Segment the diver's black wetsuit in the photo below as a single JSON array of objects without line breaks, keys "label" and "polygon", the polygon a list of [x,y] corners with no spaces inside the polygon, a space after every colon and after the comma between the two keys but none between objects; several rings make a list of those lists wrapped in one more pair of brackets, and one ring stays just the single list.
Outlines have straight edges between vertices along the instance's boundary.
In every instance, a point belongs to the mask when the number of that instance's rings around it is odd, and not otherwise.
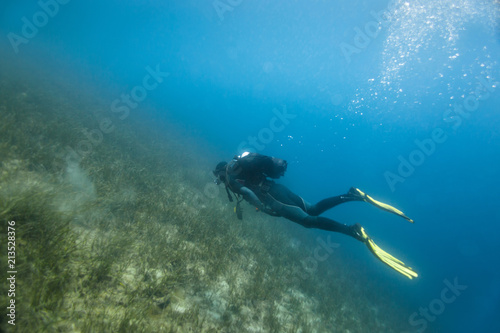
[{"label": "diver's black wetsuit", "polygon": [[325,217],[318,216],[327,210],[332,208],[339,204],[351,201],[363,201],[362,197],[354,193],[350,193],[325,199],[313,205],[310,204],[284,186],[266,178],[262,172],[256,169],[243,169],[231,164],[228,165],[222,178],[226,185],[232,192],[242,195],[244,199],[262,211],[270,215],[284,217],[307,228],[314,228],[346,234],[359,240],[359,235],[352,227]]},{"label": "diver's black wetsuit", "polygon": [[284,186],[276,183],[272,180],[284,175],[287,165],[286,161],[276,158],[253,153],[246,153],[234,158],[230,163],[220,162],[212,173],[217,178],[213,181],[218,185],[224,182],[229,200],[233,201],[232,191],[237,197],[238,201],[236,208],[237,217],[241,219],[240,201],[244,199],[262,211],[273,216],[282,216],[307,228],[313,228],[342,233],[363,242],[378,259],[399,273],[411,279],[418,277],[418,273],[398,259],[378,247],[359,223],[349,226],[318,215],[344,202],[355,201],[363,201],[371,204],[381,209],[400,216],[412,223],[415,222],[407,216],[403,212],[388,204],[376,200],[359,189],[353,187],[345,194],[324,199],[314,205],[310,204]]},{"label": "diver's black wetsuit", "polygon": [[339,232],[356,238],[351,229],[351,227],[328,218],[324,217],[318,216],[324,212],[340,204],[351,201],[363,201],[362,198],[353,194],[348,194],[337,196],[327,198],[313,205],[310,204],[284,186],[270,181],[273,184],[269,187],[269,191],[260,199],[273,211],[282,216],[307,228],[315,228],[330,231]]},{"label": "diver's black wetsuit", "polygon": [[271,215],[276,215],[284,217],[307,228],[313,228],[341,233],[359,239],[359,236],[352,227],[338,222],[329,218],[318,216],[324,212],[340,204],[351,201],[363,201],[362,198],[353,194],[348,194],[326,198],[317,203],[312,205],[283,185],[268,180],[266,182],[269,187],[268,191],[258,196],[264,204],[271,210]]}]

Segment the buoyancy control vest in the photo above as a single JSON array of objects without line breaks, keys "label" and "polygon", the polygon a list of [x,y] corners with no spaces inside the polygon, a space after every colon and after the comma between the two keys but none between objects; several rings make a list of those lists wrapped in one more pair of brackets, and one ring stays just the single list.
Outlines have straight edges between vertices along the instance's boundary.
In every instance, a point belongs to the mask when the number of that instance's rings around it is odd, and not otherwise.
[{"label": "buoyancy control vest", "polygon": [[267,177],[277,179],[285,174],[287,167],[287,161],[282,159],[259,154],[257,153],[245,153],[240,156],[235,156],[228,167],[228,173],[237,179],[239,175],[252,178],[254,177],[263,178]]}]

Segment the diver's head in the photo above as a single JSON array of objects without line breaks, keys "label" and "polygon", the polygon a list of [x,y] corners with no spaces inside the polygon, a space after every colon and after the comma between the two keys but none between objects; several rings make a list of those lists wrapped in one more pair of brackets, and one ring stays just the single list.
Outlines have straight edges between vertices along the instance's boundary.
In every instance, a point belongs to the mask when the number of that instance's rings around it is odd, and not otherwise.
[{"label": "diver's head", "polygon": [[218,185],[221,183],[225,182],[226,170],[227,164],[228,163],[223,161],[223,162],[218,163],[213,173],[216,178],[214,181],[215,184]]}]

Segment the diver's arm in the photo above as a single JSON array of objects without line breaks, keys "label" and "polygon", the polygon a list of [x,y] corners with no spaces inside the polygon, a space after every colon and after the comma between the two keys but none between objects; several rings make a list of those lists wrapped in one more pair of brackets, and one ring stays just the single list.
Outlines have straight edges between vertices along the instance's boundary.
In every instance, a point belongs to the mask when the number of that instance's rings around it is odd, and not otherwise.
[{"label": "diver's arm", "polygon": [[244,199],[259,209],[264,209],[264,205],[263,204],[253,191],[248,188],[244,186],[242,186],[239,190],[242,195],[243,195]]},{"label": "diver's arm", "polygon": [[277,217],[281,216],[281,215],[266,207],[255,194],[255,193],[248,188],[243,186],[240,189],[241,194],[243,195],[244,199],[256,207],[258,210],[263,212],[269,215]]},{"label": "diver's arm", "polygon": [[263,203],[259,199],[254,192],[247,187],[243,185],[239,182],[231,178],[229,180],[229,186],[231,190],[235,193],[241,194],[245,200],[259,209],[263,209],[264,207]]}]

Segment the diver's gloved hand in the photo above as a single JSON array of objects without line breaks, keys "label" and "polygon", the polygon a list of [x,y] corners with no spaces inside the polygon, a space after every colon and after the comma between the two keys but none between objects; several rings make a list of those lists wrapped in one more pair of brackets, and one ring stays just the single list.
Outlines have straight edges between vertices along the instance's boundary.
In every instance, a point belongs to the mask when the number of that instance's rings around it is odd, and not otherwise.
[{"label": "diver's gloved hand", "polygon": [[411,279],[418,277],[418,274],[410,267],[406,266],[403,262],[386,252],[376,245],[372,239],[367,235],[363,227],[360,224],[356,224],[351,227],[353,237],[365,243],[369,250],[381,261],[399,273]]},{"label": "diver's gloved hand", "polygon": [[257,211],[261,211],[269,215],[277,217],[278,217],[282,216],[280,215],[273,210],[268,208],[264,206],[262,207],[264,208],[259,209],[261,208],[256,208]]}]

